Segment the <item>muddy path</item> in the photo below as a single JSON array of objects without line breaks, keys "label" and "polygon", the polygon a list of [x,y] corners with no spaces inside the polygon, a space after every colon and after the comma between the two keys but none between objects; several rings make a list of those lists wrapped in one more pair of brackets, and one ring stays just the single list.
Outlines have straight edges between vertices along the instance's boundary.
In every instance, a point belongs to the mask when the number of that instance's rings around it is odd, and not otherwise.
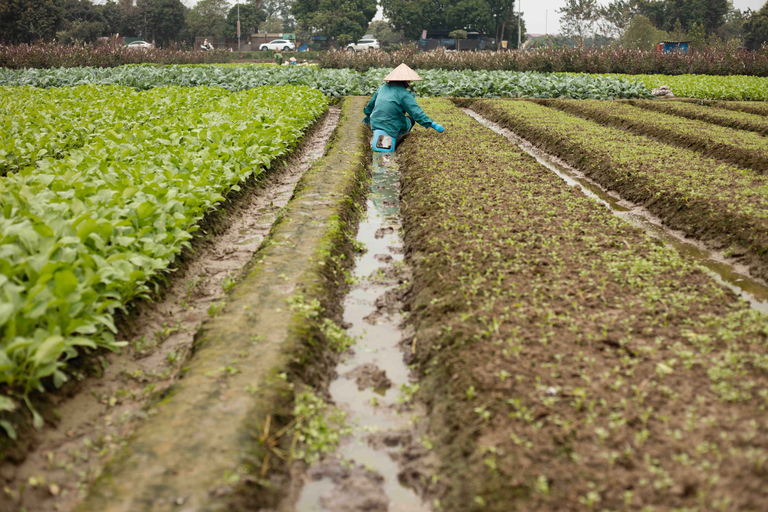
[{"label": "muddy path", "polygon": [[87,495],[89,486],[101,473],[106,463],[144,420],[154,414],[153,405],[182,374],[196,334],[204,319],[216,313],[227,290],[237,282],[244,267],[260,247],[281,210],[292,197],[296,184],[306,170],[324,154],[328,142],[339,120],[341,105],[335,105],[317,123],[294,154],[268,173],[259,184],[246,191],[234,206],[224,209],[224,218],[217,221],[215,231],[198,237],[194,244],[192,253],[179,269],[171,275],[161,299],[154,303],[141,304],[137,313],[123,327],[117,338],[129,341],[129,346],[119,354],[106,354],[98,358],[100,378],[87,378],[74,396],[55,398],[54,411],[59,420],[55,425],[48,425],[36,436],[35,447],[23,460],[4,460],[0,465],[0,481],[4,489],[0,499],[0,511],[70,511]]},{"label": "muddy path", "polygon": [[367,212],[358,229],[357,242],[365,251],[356,259],[352,286],[344,301],[343,325],[355,342],[335,368],[336,377],[329,385],[330,401],[345,414],[349,433],[341,441],[336,451],[308,467],[298,463],[294,469],[294,490],[285,508],[297,512],[426,512],[432,509],[423,499],[430,473],[429,451],[424,447],[423,428],[419,421],[424,411],[411,401],[418,385],[405,360],[410,351],[412,336],[404,326],[403,306],[409,287],[410,271],[404,260],[399,213],[399,169],[393,156],[377,154],[374,158],[370,196],[367,201]]},{"label": "muddy path", "polygon": [[662,220],[644,207],[621,197],[617,192],[608,190],[559,158],[546,152],[504,126],[488,119],[471,109],[463,108],[463,112],[497,133],[504,136],[570,185],[581,189],[584,194],[604,205],[620,218],[642,229],[649,235],[662,241],[669,246],[708,269],[715,280],[725,285],[749,303],[752,308],[768,314],[768,283],[751,273],[747,265],[704,242],[689,237],[682,231],[673,229],[665,225]]}]

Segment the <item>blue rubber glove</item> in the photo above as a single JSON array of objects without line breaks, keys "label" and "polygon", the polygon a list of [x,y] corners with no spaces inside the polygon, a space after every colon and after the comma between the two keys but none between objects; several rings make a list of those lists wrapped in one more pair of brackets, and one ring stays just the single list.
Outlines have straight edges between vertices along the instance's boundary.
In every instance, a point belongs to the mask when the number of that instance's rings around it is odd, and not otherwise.
[{"label": "blue rubber glove", "polygon": [[431,128],[435,129],[437,132],[442,133],[444,132],[444,128],[442,125],[435,123],[437,122],[432,122],[431,124]]},{"label": "blue rubber glove", "polygon": [[363,124],[370,127],[370,118],[367,114],[362,120]]}]

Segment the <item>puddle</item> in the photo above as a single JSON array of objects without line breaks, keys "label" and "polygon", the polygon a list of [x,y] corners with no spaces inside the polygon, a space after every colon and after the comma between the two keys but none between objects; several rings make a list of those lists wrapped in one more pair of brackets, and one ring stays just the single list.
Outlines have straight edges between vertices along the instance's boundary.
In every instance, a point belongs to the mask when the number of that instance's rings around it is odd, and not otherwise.
[{"label": "puddle", "polygon": [[330,383],[329,392],[335,405],[347,413],[347,422],[353,433],[343,439],[335,453],[309,468],[295,508],[296,512],[358,512],[367,511],[426,512],[430,510],[415,491],[401,483],[398,460],[403,458],[412,439],[414,421],[418,412],[402,405],[403,390],[413,386],[400,344],[403,338],[401,300],[409,278],[408,269],[404,266],[399,216],[399,171],[392,155],[375,155],[370,195],[367,204],[367,216],[360,224],[357,239],[365,248],[366,252],[357,258],[354,273],[355,283],[344,301],[344,320],[349,335],[357,339],[351,350],[336,367],[337,378]]},{"label": "puddle", "polygon": [[643,229],[650,235],[661,240],[682,254],[693,259],[708,270],[717,281],[731,289],[749,303],[752,308],[768,314],[768,285],[760,279],[751,276],[747,267],[728,259],[720,252],[708,249],[703,243],[687,239],[684,233],[664,226],[661,220],[645,208],[620,198],[617,193],[607,191],[598,184],[561,160],[538,149],[531,143],[504,127],[483,117],[470,109],[461,109],[466,113],[485,126],[506,137],[532,156],[541,164],[556,174],[571,186],[580,187],[585,195],[608,207],[614,214]]},{"label": "puddle", "polygon": [[[221,231],[196,239],[192,253],[182,268],[173,273],[160,301],[139,306],[139,312],[129,325],[123,326],[117,338],[130,341],[130,347],[117,354],[105,354],[100,359],[103,370],[101,378],[87,379],[74,397],[59,397],[60,403],[54,404],[62,420],[55,427],[48,425],[38,436],[36,448],[18,465],[8,461],[0,462],[0,486],[12,492],[0,493],[0,510],[33,510],[37,512],[66,512],[74,509],[85,495],[89,484],[97,478],[111,455],[152,411],[146,411],[146,404],[173,383],[190,352],[195,334],[203,321],[225,295],[225,289],[231,285],[266,237],[280,209],[287,204],[299,179],[324,152],[326,145],[338,122],[341,106],[333,106],[303,144],[302,149],[266,176],[260,186],[234,204]],[[7,495],[13,501],[11,509],[5,509]]]}]

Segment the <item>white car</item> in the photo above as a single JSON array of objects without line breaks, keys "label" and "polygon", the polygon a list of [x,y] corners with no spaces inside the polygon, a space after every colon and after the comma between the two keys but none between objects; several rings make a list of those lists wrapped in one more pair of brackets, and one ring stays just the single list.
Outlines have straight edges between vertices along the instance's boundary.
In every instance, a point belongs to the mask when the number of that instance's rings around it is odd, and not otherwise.
[{"label": "white car", "polygon": [[143,41],[134,41],[125,46],[127,47],[125,48],[132,49],[150,49],[154,47],[153,44]]},{"label": "white car", "polygon": [[377,49],[381,48],[379,42],[375,39],[362,39],[355,43],[350,43],[346,48],[347,51],[363,51]]},{"label": "white car", "polygon": [[296,50],[295,43],[289,40],[274,40],[260,46],[261,51],[273,50],[292,51]]}]

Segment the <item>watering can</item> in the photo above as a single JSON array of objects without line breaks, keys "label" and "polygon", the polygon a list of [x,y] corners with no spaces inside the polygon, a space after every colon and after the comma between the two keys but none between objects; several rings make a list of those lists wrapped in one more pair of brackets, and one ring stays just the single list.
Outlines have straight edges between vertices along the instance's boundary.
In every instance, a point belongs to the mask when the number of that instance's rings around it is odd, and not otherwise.
[{"label": "watering can", "polygon": [[396,142],[396,138],[391,136],[382,130],[374,130],[371,144],[373,152],[379,152],[390,153],[395,151]]}]

